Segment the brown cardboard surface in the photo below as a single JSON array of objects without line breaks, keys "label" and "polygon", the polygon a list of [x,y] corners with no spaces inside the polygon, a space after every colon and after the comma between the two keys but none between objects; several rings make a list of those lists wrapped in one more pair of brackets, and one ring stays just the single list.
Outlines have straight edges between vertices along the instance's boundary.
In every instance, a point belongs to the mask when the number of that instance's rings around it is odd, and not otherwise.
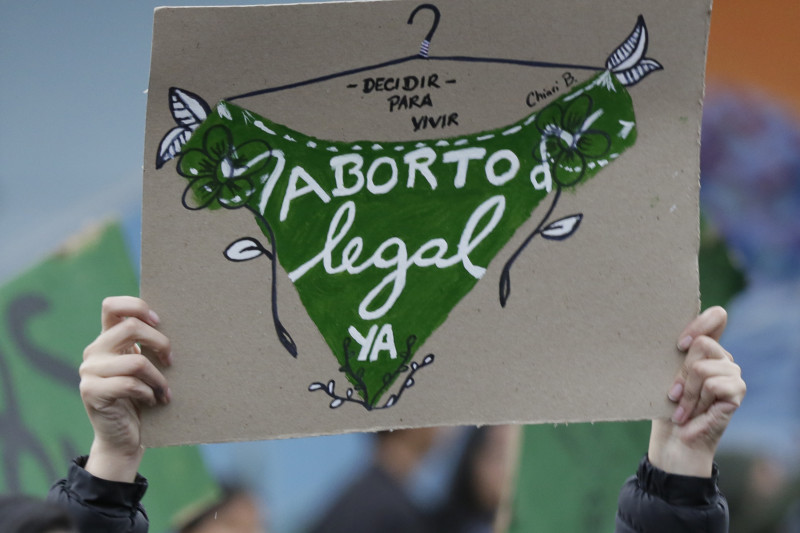
[{"label": "brown cardboard surface", "polygon": [[[432,425],[647,419],[669,415],[666,391],[681,359],[675,348],[676,335],[698,310],[698,249],[699,134],[710,1],[614,1],[437,0],[442,17],[431,43],[430,56],[462,56],[604,66],[607,58],[630,34],[640,14],[648,24],[648,55],[665,67],[629,88],[639,134],[634,145],[590,180],[562,194],[551,220],[582,212],[581,228],[564,241],[535,239],[513,266],[511,297],[504,308],[498,303],[498,282],[505,261],[537,226],[549,204],[546,198],[489,264],[483,276],[416,351],[414,362],[432,352],[437,360],[414,375],[415,383],[392,408],[371,411],[350,402],[331,410],[325,391],[309,391],[309,384],[333,379],[342,394],[348,381],[281,264],[276,266],[280,319],[298,345],[298,358],[291,357],[279,342],[272,321],[269,261],[230,262],[222,253],[237,237],[263,237],[251,214],[241,210],[185,210],[180,201],[188,182],[176,172],[176,157],[155,168],[160,142],[176,125],[167,97],[172,86],[200,96],[214,109],[217,101],[268,87],[279,87],[415,54],[431,23],[431,12],[421,11],[413,25],[405,24],[418,2],[394,1],[221,8],[161,8],[156,11],[145,139],[142,278],[141,294],[159,314],[174,347],[175,365],[167,373],[174,399],[169,407],[146,412],[143,437],[147,446],[273,438]],[[497,129],[532,112],[525,99],[533,92],[551,89],[567,70],[583,82],[595,73],[563,68],[536,68],[493,63],[419,60],[233,101],[252,112],[315,138],[344,141],[422,141]],[[432,109],[387,112],[387,96],[346,88],[368,77],[433,74],[459,82],[436,93]],[[444,114],[458,111],[458,125],[414,132],[409,118],[416,113]]]}]

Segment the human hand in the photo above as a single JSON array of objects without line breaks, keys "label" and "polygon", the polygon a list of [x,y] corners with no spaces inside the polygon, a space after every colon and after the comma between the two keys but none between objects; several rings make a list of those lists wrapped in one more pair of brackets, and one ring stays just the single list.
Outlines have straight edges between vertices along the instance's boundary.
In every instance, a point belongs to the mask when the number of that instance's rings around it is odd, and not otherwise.
[{"label": "human hand", "polygon": [[668,394],[669,399],[678,404],[670,420],[653,420],[648,455],[653,465],[667,472],[689,476],[708,477],[712,476],[713,460],[718,443],[733,414],[741,403],[746,391],[746,386],[741,376],[741,371],[731,355],[718,342],[727,323],[727,313],[720,307],[712,307],[703,312],[689,324],[679,337],[678,348],[687,354],[683,364]]},{"label": "human hand", "polygon": [[142,347],[153,353],[162,365],[171,365],[171,349],[169,339],[155,329],[159,323],[158,317],[140,298],[122,296],[105,298],[102,307],[102,332],[85,350],[80,370],[80,390],[82,399],[94,431],[94,439],[85,469],[97,477],[110,480],[130,482],[134,481],[144,451],[140,441],[140,407],[168,403],[171,396],[166,379],[152,361],[142,354]]}]

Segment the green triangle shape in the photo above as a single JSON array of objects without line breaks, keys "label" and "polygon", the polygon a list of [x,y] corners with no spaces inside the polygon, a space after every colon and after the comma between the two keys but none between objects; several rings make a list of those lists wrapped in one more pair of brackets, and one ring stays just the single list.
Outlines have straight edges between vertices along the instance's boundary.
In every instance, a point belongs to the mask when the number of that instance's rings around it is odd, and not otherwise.
[{"label": "green triangle shape", "polygon": [[[270,243],[273,237],[278,260],[293,281],[301,300],[353,387],[345,397],[370,409],[395,403],[396,395],[379,404],[399,376],[405,376],[404,389],[419,364],[411,362],[417,350],[446,319],[452,308],[473,288],[492,260],[548,194],[574,187],[594,176],[636,141],[635,119],[630,95],[611,73],[605,70],[530,116],[498,129],[443,139],[400,142],[338,142],[312,138],[228,102],[220,102],[182,149],[177,171],[189,181],[183,200],[188,209],[250,209]],[[244,246],[240,259],[267,250]]]}]

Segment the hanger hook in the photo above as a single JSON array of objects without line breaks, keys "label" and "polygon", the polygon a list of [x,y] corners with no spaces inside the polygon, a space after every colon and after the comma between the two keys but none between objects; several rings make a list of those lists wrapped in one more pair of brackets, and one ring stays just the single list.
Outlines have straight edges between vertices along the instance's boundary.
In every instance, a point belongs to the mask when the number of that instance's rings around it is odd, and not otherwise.
[{"label": "hanger hook", "polygon": [[430,43],[437,28],[441,17],[439,9],[434,4],[420,4],[411,13],[407,23],[410,25],[413,24],[414,18],[417,13],[423,9],[427,9],[433,12],[434,16],[433,24],[425,38],[422,42],[419,55],[424,58],[428,57]]}]

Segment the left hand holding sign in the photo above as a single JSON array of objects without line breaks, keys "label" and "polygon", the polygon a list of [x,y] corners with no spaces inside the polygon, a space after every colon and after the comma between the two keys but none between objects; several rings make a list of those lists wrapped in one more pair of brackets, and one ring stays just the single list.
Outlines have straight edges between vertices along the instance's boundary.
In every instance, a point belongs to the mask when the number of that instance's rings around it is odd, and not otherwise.
[{"label": "left hand holding sign", "polygon": [[102,308],[102,333],[84,350],[84,361],[80,368],[80,393],[94,431],[94,439],[85,469],[94,476],[113,481],[133,482],[144,452],[140,439],[140,407],[169,403],[171,396],[166,379],[152,361],[142,354],[143,347],[150,352],[164,365],[171,365],[171,349],[169,339],[157,330],[159,319],[143,300],[131,296],[105,298]]}]

